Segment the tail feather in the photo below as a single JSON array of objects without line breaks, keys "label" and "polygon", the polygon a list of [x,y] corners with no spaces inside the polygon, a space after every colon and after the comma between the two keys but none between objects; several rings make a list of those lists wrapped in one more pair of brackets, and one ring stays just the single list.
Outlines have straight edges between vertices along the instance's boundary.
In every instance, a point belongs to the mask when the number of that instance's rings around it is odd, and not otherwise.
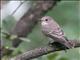
[{"label": "tail feather", "polygon": [[66,45],[64,46],[68,48],[72,48],[73,47],[70,43],[70,41],[69,43],[68,41],[62,44]]},{"label": "tail feather", "polygon": [[63,44],[68,48],[73,48],[74,47],[72,42],[71,42],[65,37],[64,36],[65,42]]}]

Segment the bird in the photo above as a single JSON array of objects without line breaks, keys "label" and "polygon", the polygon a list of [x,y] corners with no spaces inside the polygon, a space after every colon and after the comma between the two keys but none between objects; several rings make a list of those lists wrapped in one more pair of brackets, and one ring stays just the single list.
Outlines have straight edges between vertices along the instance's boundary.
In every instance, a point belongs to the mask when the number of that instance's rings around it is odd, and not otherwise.
[{"label": "bird", "polygon": [[62,29],[59,25],[52,17],[48,16],[45,16],[40,19],[41,23],[41,29],[43,34],[48,37],[52,39],[54,41],[50,43],[52,43],[56,42],[60,44],[66,48],[68,48],[68,49],[73,47],[72,43],[71,43],[65,35],[65,34]]}]

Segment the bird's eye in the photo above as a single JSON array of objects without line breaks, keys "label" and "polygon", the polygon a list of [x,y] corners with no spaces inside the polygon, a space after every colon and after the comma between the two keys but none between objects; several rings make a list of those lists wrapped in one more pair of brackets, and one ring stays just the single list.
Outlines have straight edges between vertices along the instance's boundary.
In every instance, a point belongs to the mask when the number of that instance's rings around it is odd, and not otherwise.
[{"label": "bird's eye", "polygon": [[48,19],[45,19],[45,21],[48,21]]}]

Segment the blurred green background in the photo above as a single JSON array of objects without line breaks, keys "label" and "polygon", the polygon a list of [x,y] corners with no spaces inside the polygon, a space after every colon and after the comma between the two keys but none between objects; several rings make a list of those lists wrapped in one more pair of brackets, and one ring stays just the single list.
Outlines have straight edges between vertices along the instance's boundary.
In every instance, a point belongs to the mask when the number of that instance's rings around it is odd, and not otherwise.
[{"label": "blurred green background", "polygon": [[[79,39],[80,35],[80,10],[79,12],[80,8],[80,1],[60,1],[62,2],[58,2],[57,4],[52,10],[48,11],[46,15],[53,17],[59,24],[61,26],[65,33],[68,38],[73,40],[74,39],[79,40],[80,38]],[[15,56],[19,54],[19,52],[23,52],[39,47],[46,46],[48,42],[48,38],[45,37],[42,33],[40,27],[40,23],[38,23],[34,28],[32,32],[32,33],[29,34],[28,37],[23,39],[24,40],[20,45],[18,48],[16,48],[12,55],[6,56],[3,57],[3,60],[7,60],[10,56],[11,57]],[[75,49],[71,49],[66,52],[66,54],[64,51],[54,52],[56,53],[51,53],[47,55],[45,55],[41,57],[33,59],[34,60],[80,60],[80,48],[73,48]],[[2,25],[1,28],[2,32],[7,32],[9,32],[15,25],[17,21],[17,19],[10,15],[6,15],[8,16],[6,17],[5,18],[0,21],[2,21]],[[8,38],[5,38],[5,35],[2,33],[2,36],[3,44],[5,47],[12,48],[11,44],[12,40]],[[31,5],[32,5],[32,3],[28,3]],[[30,2],[32,2],[31,0]]]}]

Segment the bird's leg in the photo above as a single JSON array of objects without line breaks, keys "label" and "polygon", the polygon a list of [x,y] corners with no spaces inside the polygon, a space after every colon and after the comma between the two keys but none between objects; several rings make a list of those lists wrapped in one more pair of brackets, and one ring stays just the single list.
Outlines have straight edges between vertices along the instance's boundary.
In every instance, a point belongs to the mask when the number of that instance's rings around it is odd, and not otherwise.
[{"label": "bird's leg", "polygon": [[49,41],[48,45],[52,47],[54,42]]},{"label": "bird's leg", "polygon": [[48,45],[51,46],[53,45],[54,41],[52,38],[49,38],[49,42]]}]

